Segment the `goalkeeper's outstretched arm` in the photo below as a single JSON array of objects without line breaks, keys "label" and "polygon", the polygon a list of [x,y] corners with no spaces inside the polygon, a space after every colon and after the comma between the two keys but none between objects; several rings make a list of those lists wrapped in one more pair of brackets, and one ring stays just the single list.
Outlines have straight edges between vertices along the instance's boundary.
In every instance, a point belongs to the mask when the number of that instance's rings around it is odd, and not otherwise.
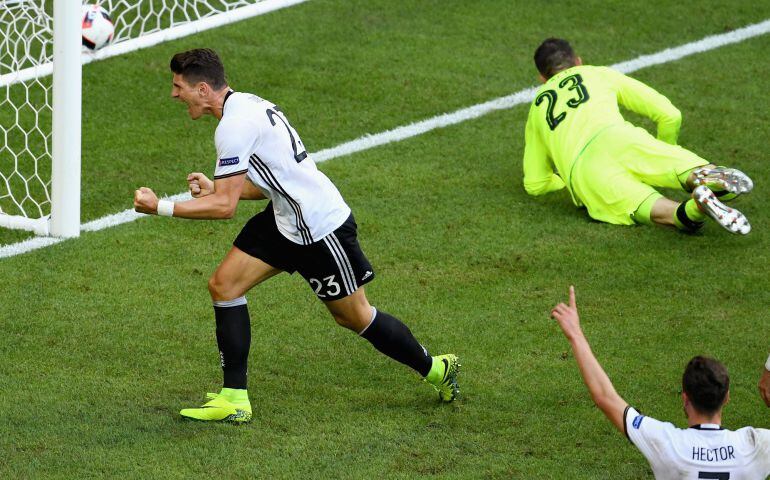
[{"label": "goalkeeper's outstretched arm", "polygon": [[579,317],[576,304],[574,287],[570,285],[569,298],[569,306],[561,302],[553,308],[551,314],[553,318],[557,320],[563,332],[570,343],[584,381],[588,388],[594,402],[621,433],[625,432],[624,427],[624,411],[628,405],[625,401],[615,390],[609,378],[593,354],[589,344],[580,326]]}]

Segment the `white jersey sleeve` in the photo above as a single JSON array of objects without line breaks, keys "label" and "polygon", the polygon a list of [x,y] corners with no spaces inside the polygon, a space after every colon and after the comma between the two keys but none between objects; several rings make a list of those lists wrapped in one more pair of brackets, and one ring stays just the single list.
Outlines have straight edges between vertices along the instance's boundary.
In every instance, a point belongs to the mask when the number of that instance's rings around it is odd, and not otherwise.
[{"label": "white jersey sleeve", "polygon": [[223,118],[216,129],[215,138],[216,151],[218,157],[214,175],[215,180],[246,173],[249,165],[249,156],[259,144],[260,138],[259,124],[241,119]]},{"label": "white jersey sleeve", "polygon": [[644,416],[633,407],[627,406],[624,412],[624,430],[628,438],[640,451],[649,462],[654,471],[662,466],[661,464],[665,456],[665,445],[667,436],[666,431],[672,429],[677,429],[672,424],[661,422],[653,418]]}]

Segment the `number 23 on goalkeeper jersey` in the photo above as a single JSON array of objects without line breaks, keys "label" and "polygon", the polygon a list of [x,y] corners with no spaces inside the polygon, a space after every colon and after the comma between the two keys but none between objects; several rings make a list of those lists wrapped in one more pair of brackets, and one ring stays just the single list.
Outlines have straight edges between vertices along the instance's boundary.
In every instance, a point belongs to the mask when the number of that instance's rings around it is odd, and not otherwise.
[{"label": "number 23 on goalkeeper jersey", "polygon": [[[580,65],[559,72],[544,83],[537,91],[529,112],[525,133],[525,149],[523,162],[525,190],[532,195],[540,195],[568,187],[573,164],[583,150],[596,135],[611,126],[626,125],[630,128],[635,128],[622,118],[619,105],[647,117],[657,122],[657,138],[669,144],[675,144],[679,133],[681,114],[665,96],[648,86],[608,67]],[[578,206],[580,201],[573,195],[573,199]]]}]

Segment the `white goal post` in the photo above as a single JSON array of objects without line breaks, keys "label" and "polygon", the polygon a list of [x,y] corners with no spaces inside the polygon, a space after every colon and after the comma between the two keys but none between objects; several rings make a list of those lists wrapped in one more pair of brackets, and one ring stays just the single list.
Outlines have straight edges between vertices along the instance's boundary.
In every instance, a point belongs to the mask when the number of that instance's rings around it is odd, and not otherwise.
[{"label": "white goal post", "polygon": [[[80,231],[81,111],[82,65],[175,39],[307,1],[299,0],[54,0],[52,6],[50,0],[0,0],[0,227],[28,230],[42,236],[77,237]],[[111,44],[95,52],[85,52],[81,46],[81,3],[100,3],[110,14],[115,25],[114,39]]]}]

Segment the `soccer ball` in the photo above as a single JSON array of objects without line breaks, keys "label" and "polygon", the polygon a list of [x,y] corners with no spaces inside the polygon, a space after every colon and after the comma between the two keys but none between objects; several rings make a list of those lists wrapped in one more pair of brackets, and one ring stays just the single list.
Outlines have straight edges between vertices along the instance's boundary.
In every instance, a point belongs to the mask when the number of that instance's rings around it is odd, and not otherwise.
[{"label": "soccer ball", "polygon": [[98,4],[82,5],[82,45],[89,50],[97,50],[103,47],[111,41],[114,33],[114,26],[108,12]]}]

